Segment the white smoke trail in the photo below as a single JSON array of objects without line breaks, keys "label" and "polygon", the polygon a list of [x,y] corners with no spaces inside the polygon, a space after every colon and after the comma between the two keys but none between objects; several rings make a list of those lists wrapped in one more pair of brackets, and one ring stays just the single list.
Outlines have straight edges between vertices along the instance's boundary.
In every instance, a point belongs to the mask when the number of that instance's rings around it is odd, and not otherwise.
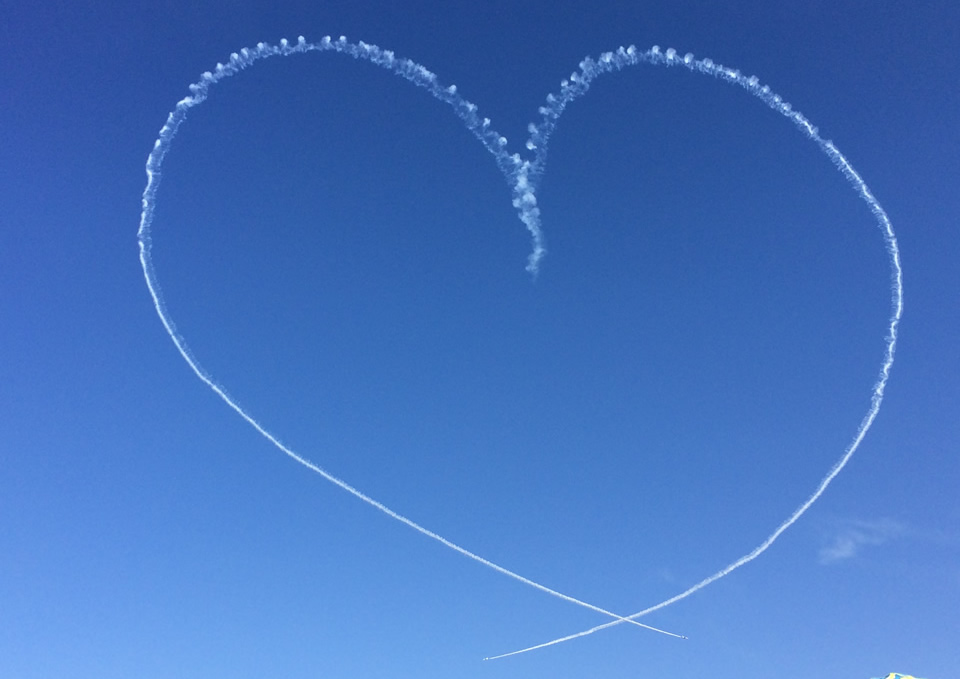
[{"label": "white smoke trail", "polygon": [[[551,595],[615,619],[678,638],[683,636],[634,621],[552,589],[520,575],[467,550],[383,505],[290,449],[249,414],[199,364],[167,311],[153,265],[151,231],[154,218],[162,163],[188,111],[205,101],[211,87],[220,81],[236,74],[260,59],[314,51],[335,51],[376,64],[426,89],[435,97],[451,105],[470,131],[488,148],[509,180],[514,181],[522,164],[518,155],[509,156],[504,149],[508,141],[491,129],[489,119],[479,119],[475,105],[456,95],[456,86],[442,87],[433,73],[413,61],[396,58],[392,52],[361,42],[354,45],[341,36],[337,41],[325,36],[319,43],[309,43],[301,36],[294,46],[284,39],[278,46],[260,43],[253,49],[246,48],[232,54],[227,64],[218,64],[213,72],[203,72],[200,81],[190,86],[191,95],[178,102],[160,131],[146,162],[147,185],[144,189],[138,239],[144,276],[158,315],[180,354],[196,375],[228,405],[273,445],[297,462],[376,509],[451,549],[506,576]],[[536,207],[523,193],[515,203],[525,211],[521,216],[531,233],[535,245],[528,269],[535,272],[535,265],[544,252]],[[517,186],[526,185],[522,180],[516,180]]]},{"label": "white smoke trail", "polygon": [[[852,441],[810,496],[755,549],[677,595],[627,617],[636,619],[684,599],[760,556],[817,501],[856,452],[879,412],[894,358],[903,305],[903,281],[898,242],[889,218],[864,181],[833,143],[820,137],[817,128],[766,85],[761,86],[755,76],[745,77],[739,71],[716,64],[710,59],[696,60],[691,53],[680,58],[672,48],[662,53],[656,45],[646,52],[638,52],[634,46],[602,54],[598,61],[588,58],[580,63],[580,71],[561,83],[560,96],[548,95],[547,105],[541,108],[542,122],[539,126],[530,124],[531,137],[526,146],[537,153],[534,162],[525,167],[520,179],[525,186],[536,181],[544,171],[547,143],[559,117],[570,102],[586,93],[592,81],[599,75],[642,63],[671,66],[682,65],[692,71],[717,77],[741,87],[790,120],[826,154],[870,208],[882,233],[890,260],[892,301],[883,362],[872,392],[870,407],[861,422]],[[574,634],[512,652],[486,658],[490,660],[517,655],[592,634],[623,622],[618,620]],[[519,180],[516,191],[521,190]]]}]

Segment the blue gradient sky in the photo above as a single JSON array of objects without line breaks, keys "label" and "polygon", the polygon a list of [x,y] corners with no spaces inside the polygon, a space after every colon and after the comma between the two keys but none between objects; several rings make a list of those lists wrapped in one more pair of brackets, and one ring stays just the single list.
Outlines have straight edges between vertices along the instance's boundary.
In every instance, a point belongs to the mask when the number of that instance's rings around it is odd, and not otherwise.
[{"label": "blue gradient sky", "polygon": [[[629,677],[871,677],[894,671],[944,678],[960,672],[960,528],[958,267],[957,10],[945,3],[886,10],[867,3],[815,3],[776,9],[746,2],[703,11],[691,4],[485,4],[467,8],[438,3],[281,3],[270,8],[173,2],[151,8],[6,5],[0,27],[0,481],[0,677]],[[605,620],[493,573],[391,521],[282,456],[193,377],[164,332],[144,286],[135,241],[145,158],[168,111],[200,74],[244,45],[342,33],[414,58],[460,89],[518,149],[539,104],[584,57],[628,44],[672,46],[760,76],[838,144],[889,212],[903,248],[907,307],[887,401],[859,453],[820,502],[762,558],[698,594],[643,621],[691,637],[682,641],[624,626],[539,652],[486,664],[480,659],[587,628]],[[881,361],[889,307],[888,264],[880,234],[867,209],[823,155],[782,118],[737,88],[677,70],[638,67],[601,80],[560,119],[540,197],[549,252],[535,283],[523,269],[530,243],[492,158],[444,105],[387,72],[340,55],[271,59],[222,84],[187,120],[165,164],[154,234],[155,263],[170,311],[203,366],[285,443],[389,506],[485,557],[568,594],[626,615],[675,594],[756,546],[809,494],[855,433]]]}]

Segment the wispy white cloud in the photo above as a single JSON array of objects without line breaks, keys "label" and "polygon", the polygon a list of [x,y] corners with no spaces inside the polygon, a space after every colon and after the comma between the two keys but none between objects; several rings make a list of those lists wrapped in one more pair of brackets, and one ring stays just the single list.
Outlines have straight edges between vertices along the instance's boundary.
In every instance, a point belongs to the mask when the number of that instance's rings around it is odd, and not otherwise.
[{"label": "wispy white cloud", "polygon": [[838,525],[832,532],[828,539],[829,543],[820,549],[819,560],[821,564],[829,564],[853,558],[865,547],[877,546],[902,537],[907,533],[907,527],[904,523],[891,519],[882,519],[874,521],[854,520],[847,520]]},{"label": "wispy white cloud", "polygon": [[675,584],[677,582],[677,578],[671,569],[663,567],[658,572],[659,577],[664,581],[671,584]]}]

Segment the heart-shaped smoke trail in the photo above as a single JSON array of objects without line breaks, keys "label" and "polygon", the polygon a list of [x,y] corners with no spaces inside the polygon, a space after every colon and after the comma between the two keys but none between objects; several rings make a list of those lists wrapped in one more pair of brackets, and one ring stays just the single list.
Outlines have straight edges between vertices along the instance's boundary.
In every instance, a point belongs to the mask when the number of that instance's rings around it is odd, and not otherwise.
[{"label": "heart-shaped smoke trail", "polygon": [[[810,122],[755,77],[745,77],[740,72],[688,54],[680,58],[673,48],[662,52],[656,47],[641,53],[632,46],[603,54],[596,60],[587,57],[569,79],[562,82],[559,95],[548,95],[546,105],[540,108],[541,122],[530,126],[526,148],[533,153],[532,161],[507,152],[507,140],[493,130],[489,119],[478,116],[476,106],[458,95],[456,87],[439,85],[436,75],[413,61],[398,58],[391,52],[363,42],[353,44],[341,36],[337,41],[326,37],[314,44],[300,37],[295,45],[282,39],[278,47],[261,42],[253,49],[244,48],[189,87],[192,94],[179,101],[162,128],[146,163],[147,184],[144,190],[138,239],[144,276],[158,314],[175,346],[197,376],[257,431],[286,455],[383,513],[471,559],[536,589],[613,618],[611,622],[591,629],[489,659],[507,657],[570,640],[625,622],[673,636],[682,636],[639,623],[636,619],[683,599],[758,557],[813,505],[856,452],[879,411],[893,362],[903,305],[902,271],[896,237],[886,213],[844,155],[829,140],[824,140]],[[151,236],[162,162],[189,110],[204,102],[212,86],[264,58],[311,52],[338,52],[376,64],[404,78],[450,105],[468,128],[492,154],[513,192],[513,203],[532,238],[533,247],[526,267],[534,276],[545,253],[535,190],[545,170],[547,143],[566,106],[587,92],[593,80],[603,74],[643,63],[683,67],[740,86],[791,121],[826,154],[870,208],[884,237],[890,259],[892,304],[884,357],[872,394],[870,406],[850,444],[811,495],[754,550],[677,595],[631,615],[622,616],[541,585],[465,549],[388,508],[285,446],[230,397],[224,388],[202,368],[177,330],[166,308],[152,262]]]}]

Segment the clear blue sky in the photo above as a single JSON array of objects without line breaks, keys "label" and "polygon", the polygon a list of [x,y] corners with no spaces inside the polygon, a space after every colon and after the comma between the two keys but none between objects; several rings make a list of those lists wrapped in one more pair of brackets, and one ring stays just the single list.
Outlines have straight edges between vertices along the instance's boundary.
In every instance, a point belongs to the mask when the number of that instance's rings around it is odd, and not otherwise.
[{"label": "clear blue sky", "polygon": [[[958,56],[959,11],[949,2],[880,7],[873,3],[733,3],[705,10],[688,3],[387,3],[131,4],[46,7],[14,0],[0,14],[0,677],[552,677],[864,678],[900,671],[932,679],[960,676],[960,461],[960,338]],[[422,63],[478,106],[517,151],[542,101],[586,57],[624,45],[676,47],[759,76],[838,144],[888,211],[901,241],[907,304],[897,358],[881,413],[856,457],[816,506],[759,560],[643,622],[691,637],[679,640],[625,626],[540,651],[488,663],[480,659],[588,628],[606,619],[500,576],[387,518],[283,456],[194,377],[164,332],[143,281],[135,241],[147,154],[168,112],[201,74],[243,46],[299,36],[362,39]],[[530,243],[492,158],[445,105],[383,70],[331,53],[268,60],[225,82],[188,118],[166,161],[154,231],[155,263],[171,314],[204,367],[286,444],[380,501],[482,556],[572,596],[627,615],[677,593],[753,548],[811,492],[854,435],[882,359],[889,306],[889,263],[871,214],[825,157],[784,119],[737,88],[683,71],[640,66],[602,79],[560,119],[540,195],[548,253],[536,282],[523,270]]]}]

